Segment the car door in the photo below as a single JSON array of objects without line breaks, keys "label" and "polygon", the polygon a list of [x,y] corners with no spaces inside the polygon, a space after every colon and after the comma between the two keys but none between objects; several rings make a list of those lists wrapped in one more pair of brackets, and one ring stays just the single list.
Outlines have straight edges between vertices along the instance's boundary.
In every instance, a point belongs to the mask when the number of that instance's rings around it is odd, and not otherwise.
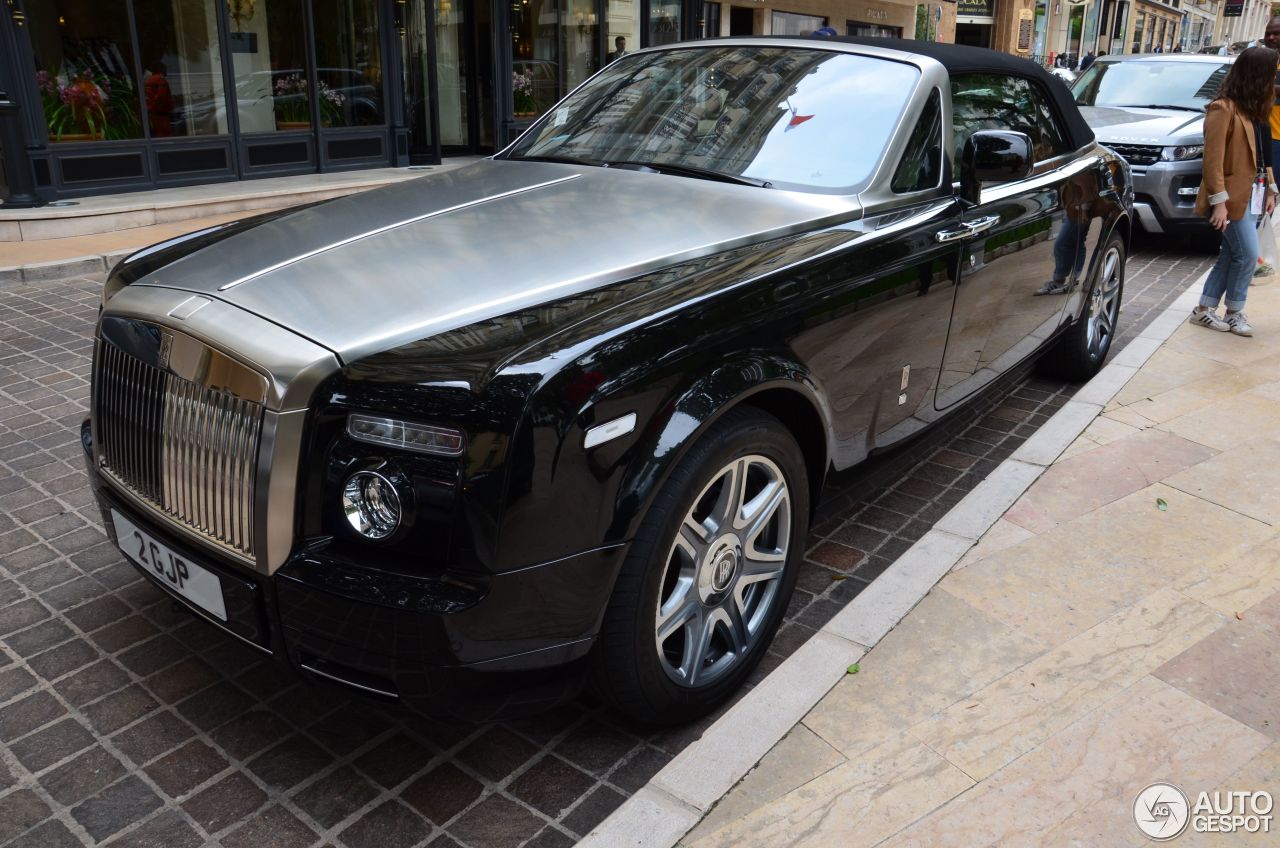
[{"label": "car door", "polygon": [[1096,196],[1095,157],[1077,157],[1067,150],[1066,136],[1049,100],[1036,81],[1014,76],[985,72],[952,77],[953,136],[957,163],[969,135],[978,130],[997,129],[1027,133],[1032,142],[1036,163],[1030,177],[1005,184],[983,184],[979,202],[964,211],[961,228],[948,234],[960,248],[959,279],[935,402],[939,411],[959,403],[1028,357],[1058,330],[1067,313],[1066,304],[1085,281],[1086,261],[1102,226],[1089,218],[1089,199]]},{"label": "car door", "polygon": [[870,451],[902,439],[937,417],[931,405],[954,298],[952,292],[958,246],[938,241],[936,234],[960,227],[959,205],[948,184],[944,186],[941,94],[936,88],[913,121],[885,197],[879,197],[877,207],[843,233],[822,233],[839,245],[806,274],[812,280],[805,324],[790,341],[793,352],[813,372],[830,404],[836,469],[844,469],[864,459]]}]

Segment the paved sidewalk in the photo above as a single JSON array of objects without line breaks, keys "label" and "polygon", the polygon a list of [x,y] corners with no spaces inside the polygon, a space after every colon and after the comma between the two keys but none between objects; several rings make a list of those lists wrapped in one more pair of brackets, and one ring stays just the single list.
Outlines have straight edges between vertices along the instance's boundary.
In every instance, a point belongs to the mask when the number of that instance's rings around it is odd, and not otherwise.
[{"label": "paved sidewalk", "polygon": [[[1258,336],[1248,340],[1183,324],[1144,364],[1098,417],[912,611],[683,840],[694,848],[738,846],[1145,845],[1132,813],[1137,793],[1156,781],[1171,782],[1194,800],[1201,790],[1265,790],[1280,796],[1280,466],[1280,284],[1251,289],[1249,308]],[[1275,834],[1197,834],[1188,829],[1177,845],[1274,845]]]}]

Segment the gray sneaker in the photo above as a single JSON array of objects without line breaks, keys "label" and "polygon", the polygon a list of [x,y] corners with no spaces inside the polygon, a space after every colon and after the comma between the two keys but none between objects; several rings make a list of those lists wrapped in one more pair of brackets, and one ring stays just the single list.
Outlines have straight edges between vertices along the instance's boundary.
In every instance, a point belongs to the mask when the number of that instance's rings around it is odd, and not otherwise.
[{"label": "gray sneaker", "polygon": [[1246,315],[1242,312],[1228,312],[1225,318],[1225,322],[1228,326],[1230,332],[1237,335],[1247,337],[1251,337],[1253,333],[1253,328],[1249,323]]},{"label": "gray sneaker", "polygon": [[1051,279],[1034,292],[1034,296],[1053,295],[1058,295],[1067,293],[1070,288],[1070,279]]},{"label": "gray sneaker", "polygon": [[1202,310],[1193,311],[1189,319],[1189,323],[1205,327],[1213,330],[1225,332],[1231,329],[1230,325],[1217,315],[1215,311],[1207,308]]}]

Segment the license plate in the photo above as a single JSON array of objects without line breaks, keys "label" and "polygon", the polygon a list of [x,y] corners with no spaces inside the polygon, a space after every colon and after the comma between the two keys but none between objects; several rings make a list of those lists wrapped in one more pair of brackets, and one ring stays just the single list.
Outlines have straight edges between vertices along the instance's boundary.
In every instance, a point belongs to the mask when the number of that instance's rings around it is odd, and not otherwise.
[{"label": "license plate", "polygon": [[127,557],[147,570],[172,591],[225,622],[227,617],[220,581],[217,576],[178,554],[135,525],[127,518],[113,509],[111,513],[119,546]]}]

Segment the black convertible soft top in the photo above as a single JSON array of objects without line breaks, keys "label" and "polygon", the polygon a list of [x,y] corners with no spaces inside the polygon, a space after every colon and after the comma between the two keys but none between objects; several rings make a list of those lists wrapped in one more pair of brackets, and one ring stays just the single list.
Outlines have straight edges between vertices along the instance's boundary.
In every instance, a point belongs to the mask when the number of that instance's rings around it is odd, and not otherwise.
[{"label": "black convertible soft top", "polygon": [[1077,149],[1093,142],[1095,138],[1094,132],[1082,118],[1066,84],[1035,63],[1009,54],[983,48],[903,39],[852,37],[830,37],[815,42],[836,42],[891,49],[932,58],[947,68],[949,73],[995,73],[1018,76],[1038,81],[1049,96],[1068,133],[1072,149]]}]

